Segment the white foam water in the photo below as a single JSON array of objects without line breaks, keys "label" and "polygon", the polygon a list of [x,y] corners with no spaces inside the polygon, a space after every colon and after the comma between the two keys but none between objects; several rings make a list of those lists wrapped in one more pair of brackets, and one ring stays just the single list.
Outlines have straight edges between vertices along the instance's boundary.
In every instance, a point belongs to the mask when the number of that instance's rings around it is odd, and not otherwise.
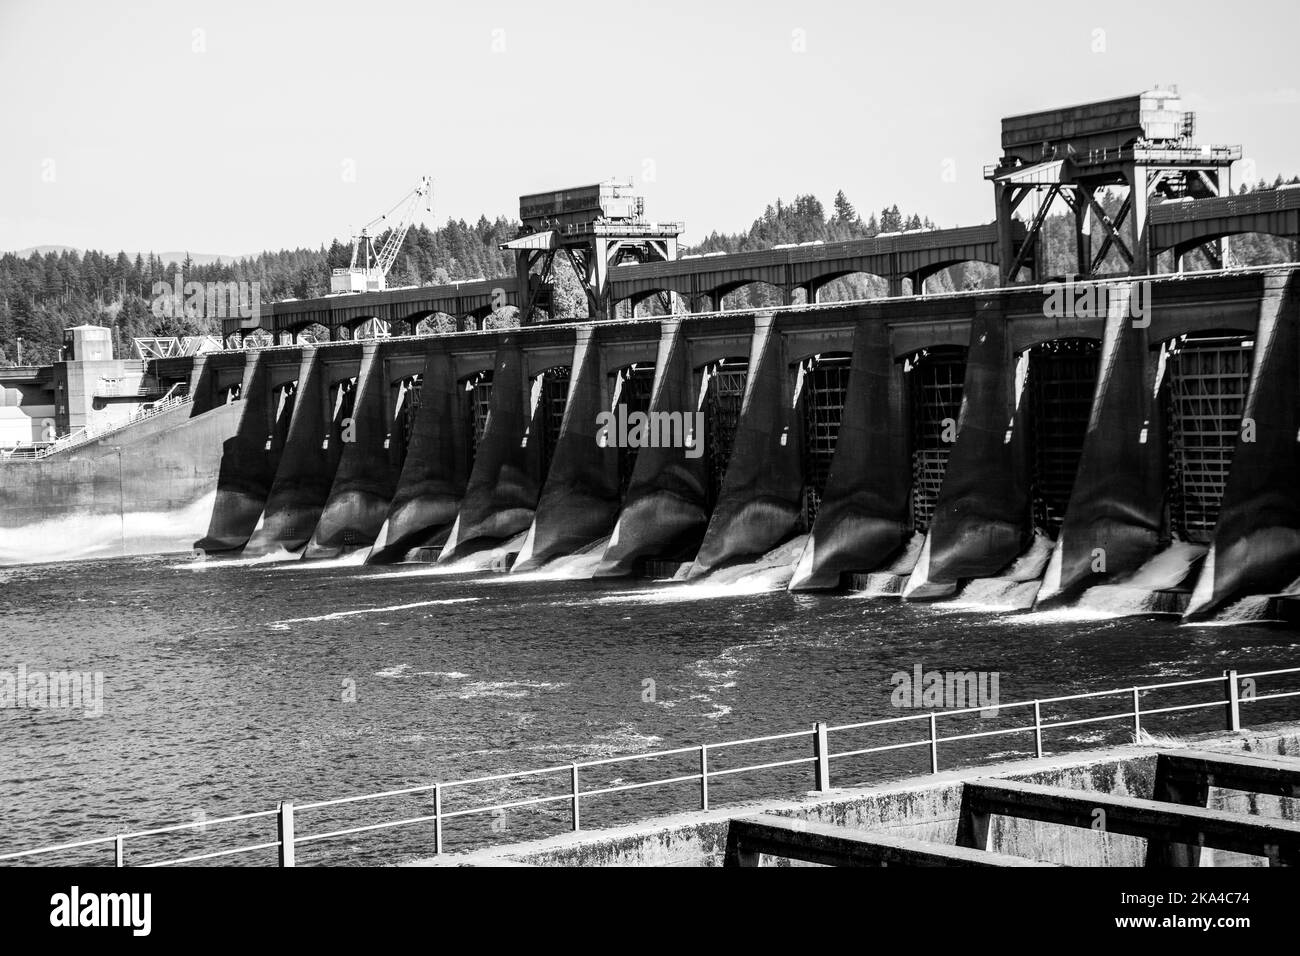
[{"label": "white foam water", "polygon": [[335,612],[321,615],[270,622],[268,626],[277,629],[288,629],[289,625],[337,620],[362,615],[402,611],[432,606],[462,603],[481,600],[476,597],[457,598],[433,600],[381,607],[355,609]]},{"label": "white foam water", "polygon": [[500,579],[504,582],[523,582],[591,579],[600,564],[611,537],[607,536],[569,555],[556,558],[537,570],[521,572],[512,572]]},{"label": "white foam water", "polygon": [[213,490],[185,507],[169,511],[129,512],[125,514],[78,514],[0,529],[0,565],[18,565],[122,556],[131,554],[170,553],[188,550],[207,533],[216,495]]},{"label": "white foam water", "polygon": [[966,610],[1011,611],[1028,609],[1032,606],[1041,586],[1042,578],[1053,550],[1053,543],[1048,535],[1037,528],[1029,547],[997,577],[974,579],[966,583],[953,599],[942,603],[941,607]]},{"label": "white foam water", "polygon": [[371,551],[367,546],[334,558],[314,559],[301,559],[297,565],[293,566],[292,570],[327,570],[348,567],[354,567],[363,566]]},{"label": "white foam water", "polygon": [[186,570],[197,572],[226,568],[248,567],[266,564],[275,564],[285,562],[299,562],[301,554],[280,548],[274,551],[255,557],[246,558],[226,557],[211,554],[172,566],[176,570]]},{"label": "white foam water", "polygon": [[964,586],[955,598],[938,604],[936,610],[981,610],[993,612],[1023,610],[1032,606],[1040,586],[1039,580],[1017,581],[1007,578],[974,579]]},{"label": "white foam water", "polygon": [[469,572],[494,571],[503,572],[509,568],[510,555],[519,553],[527,536],[527,532],[522,532],[507,541],[494,547],[475,552],[458,559],[454,559],[444,564],[437,565],[432,570],[447,574],[455,574]]},{"label": "white foam water", "polygon": [[1273,596],[1265,594],[1247,596],[1223,608],[1209,620],[1189,622],[1183,626],[1191,627],[1230,627],[1269,621],[1278,619],[1269,614]]}]

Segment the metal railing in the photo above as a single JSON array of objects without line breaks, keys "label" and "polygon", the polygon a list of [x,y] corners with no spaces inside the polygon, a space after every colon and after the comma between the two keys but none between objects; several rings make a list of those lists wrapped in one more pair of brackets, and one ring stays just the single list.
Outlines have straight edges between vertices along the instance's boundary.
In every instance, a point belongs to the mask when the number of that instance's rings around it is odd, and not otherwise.
[{"label": "metal railing", "polygon": [[[581,830],[581,800],[600,796],[690,783],[698,786],[698,808],[710,810],[710,782],[733,775],[812,765],[814,791],[825,793],[831,789],[830,761],[925,747],[931,774],[940,772],[940,745],[1001,736],[1033,734],[1033,757],[1044,757],[1045,732],[1117,721],[1130,721],[1135,740],[1140,738],[1145,717],[1217,708],[1223,709],[1226,730],[1241,730],[1241,705],[1300,696],[1300,690],[1258,694],[1254,690],[1255,679],[1300,673],[1300,667],[1242,673],[1230,669],[1221,676],[1137,686],[1004,704],[998,703],[838,725],[817,722],[812,729],[557,765],[299,804],[285,799],[277,808],[1,854],[0,862],[101,846],[113,848],[114,866],[125,866],[126,842],[155,836],[272,817],[276,819],[276,838],[253,844],[146,862],[143,866],[181,865],[276,849],[280,866],[295,866],[297,845],[417,825],[433,824],[433,853],[444,853],[443,828],[448,820],[566,802],[573,833]],[[297,836],[296,829],[298,813],[417,794],[431,794],[434,812]],[[557,794],[447,810],[443,806],[447,793],[476,785],[567,774],[568,790]],[[584,769],[658,760],[695,754],[699,770],[645,781],[582,789],[581,774]],[[802,739],[811,744],[810,755],[711,770],[710,757],[728,749]],[[923,738],[835,752],[830,748],[830,734],[919,723],[926,729]],[[1031,710],[1034,722],[1001,729],[939,736],[939,721],[959,716],[1014,710]],[[1117,696],[1127,697],[1131,706],[1117,713],[1045,721],[1043,707]],[[1208,686],[1220,687],[1223,693],[1212,700],[1143,708],[1143,695],[1175,688]],[[1249,693],[1241,694],[1242,681],[1251,681]]]},{"label": "metal railing", "polygon": [[180,385],[173,385],[164,397],[139,409],[126,419],[95,426],[86,426],[51,442],[16,449],[12,452],[0,454],[0,461],[31,461],[40,460],[55,454],[85,445],[118,431],[125,429],[191,402],[193,398],[187,394],[173,394]]},{"label": "metal railing", "polygon": [[[1242,156],[1242,147],[1238,145],[1193,144],[1189,146],[1125,146],[1105,147],[1074,153],[1068,156],[1058,155],[1043,158],[1043,163],[1067,158],[1079,166],[1095,165],[1135,160],[1147,163],[1167,163],[1173,165],[1195,165],[1206,162],[1223,163],[1239,160]],[[983,179],[993,179],[1000,170],[1011,171],[1015,167],[998,162],[983,165]],[[1025,162],[1026,167],[1034,164]]]}]

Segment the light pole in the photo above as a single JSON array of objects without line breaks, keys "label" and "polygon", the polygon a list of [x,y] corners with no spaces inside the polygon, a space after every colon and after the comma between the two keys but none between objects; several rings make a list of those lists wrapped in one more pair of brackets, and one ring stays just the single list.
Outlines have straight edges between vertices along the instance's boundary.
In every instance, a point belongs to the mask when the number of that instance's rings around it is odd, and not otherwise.
[{"label": "light pole", "polygon": [[16,337],[17,358],[16,365],[21,366],[22,364],[22,357],[23,341],[22,337]]}]

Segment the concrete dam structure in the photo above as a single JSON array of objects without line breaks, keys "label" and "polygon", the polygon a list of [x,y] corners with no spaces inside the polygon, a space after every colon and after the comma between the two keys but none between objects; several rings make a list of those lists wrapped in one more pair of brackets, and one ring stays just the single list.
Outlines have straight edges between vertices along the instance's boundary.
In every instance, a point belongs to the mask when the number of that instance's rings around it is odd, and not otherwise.
[{"label": "concrete dam structure", "polygon": [[[430,557],[445,563],[495,549],[519,572],[584,553],[592,576],[640,574],[650,562],[677,564],[693,580],[795,542],[791,589],[861,588],[911,599],[963,596],[1001,607],[1081,600],[1102,606],[1205,614],[1254,596],[1286,594],[1300,575],[1300,510],[1295,493],[1300,410],[1298,268],[1157,278],[1146,284],[1145,318],[1134,314],[1131,280],[1092,284],[1097,308],[1050,316],[1051,287],[777,310],[271,348],[159,361],[159,374],[192,377],[189,405],[76,450],[3,469],[6,559],[43,558],[61,543],[61,557],[184,548],[222,554],[330,557],[368,548],[371,562]],[[601,412],[647,413],[644,447],[599,440]],[[167,534],[135,534],[132,525],[161,510],[169,517]],[[673,440],[672,421],[703,421],[697,444]],[[121,538],[87,547],[83,529],[100,525]]]},{"label": "concrete dam structure", "polygon": [[[652,573],[688,581],[760,568],[791,590],[853,589],[908,600],[956,600],[999,609],[1081,604],[1111,611],[1287,616],[1300,587],[1300,357],[1299,266],[1098,278],[1090,244],[1080,242],[1081,279],[941,295],[919,295],[935,270],[973,258],[998,263],[1008,284],[1036,275],[1041,217],[1027,226],[1008,217],[1027,191],[1049,188],[1085,210],[1099,184],[1157,163],[1188,199],[1107,218],[1104,245],[1123,249],[1136,267],[1250,230],[1300,237],[1300,193],[1228,198],[1227,159],[1209,148],[1159,149],[1158,162],[1133,145],[1073,151],[1074,160],[1013,155],[1024,117],[1003,123],[1008,156],[993,172],[1000,221],[986,226],[728,257],[676,260],[672,229],[601,220],[591,230],[541,211],[511,245],[521,257],[517,281],[504,297],[488,283],[338,296],[276,305],[254,321],[282,344],[152,360],[153,380],[189,395],[183,406],[63,451],[0,466],[0,559],[6,563],[189,549],[220,556],[414,560],[598,578]],[[761,311],[693,312],[611,321],[613,304],[660,293],[716,307],[727,290],[757,279],[804,291],[804,302]],[[458,327],[508,301],[521,307],[521,327],[305,343],[296,334],[309,323],[342,330],[372,321],[416,327],[436,311],[455,310]],[[553,255],[584,261],[593,322],[533,322]],[[863,269],[891,275],[890,298],[837,304],[816,302],[820,285]],[[1199,198],[1191,183],[1220,187],[1225,196]],[[228,340],[251,326],[228,322]]]}]

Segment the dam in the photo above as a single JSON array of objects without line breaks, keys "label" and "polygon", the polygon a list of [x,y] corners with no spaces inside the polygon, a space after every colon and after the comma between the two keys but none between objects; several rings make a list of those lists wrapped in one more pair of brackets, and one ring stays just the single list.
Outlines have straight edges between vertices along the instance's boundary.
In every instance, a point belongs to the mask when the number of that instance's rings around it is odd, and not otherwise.
[{"label": "dam", "polygon": [[[577,577],[659,576],[694,582],[758,560],[786,569],[780,583],[795,592],[848,589],[883,597],[1043,609],[1070,603],[1143,613],[1292,619],[1300,578],[1300,509],[1293,484],[1300,456],[1300,264],[1223,269],[1228,237],[1245,232],[1300,238],[1300,189],[1233,195],[1230,170],[1241,149],[1192,144],[1172,93],[1150,94],[1003,121],[1003,159],[987,170],[999,217],[991,224],[720,256],[677,257],[678,223],[647,222],[636,203],[610,216],[576,193],[522,197],[515,278],[341,295],[266,305],[256,317],[226,319],[224,349],[147,361],[149,394],[169,398],[103,432],[0,461],[0,560],[7,564],[178,551],[216,557],[326,559],[353,554],[369,563],[476,561],[511,574],[564,567]],[[1077,274],[1041,276],[1042,214],[1058,196],[1077,212]],[[547,312],[552,264],[562,254],[579,265],[591,319],[554,322]],[[997,268],[996,287],[928,294],[925,283],[942,270],[973,260]],[[858,272],[886,278],[890,295],[867,301],[819,302],[827,283]],[[759,310],[722,310],[725,295],[754,281],[777,287],[782,304]],[[639,425],[637,440],[611,444],[599,421],[614,412]],[[1100,190],[1127,184],[1130,195],[1114,218],[1097,204]],[[694,445],[660,424],[697,419],[704,425]],[[508,305],[519,317],[513,327],[489,329],[487,320]],[[1045,199],[1028,223],[1014,212],[1033,193]],[[1188,256],[1208,249],[1211,270],[1183,271]],[[303,341],[306,328],[325,328],[328,341]],[[1127,269],[1103,272],[1117,253]]]}]

